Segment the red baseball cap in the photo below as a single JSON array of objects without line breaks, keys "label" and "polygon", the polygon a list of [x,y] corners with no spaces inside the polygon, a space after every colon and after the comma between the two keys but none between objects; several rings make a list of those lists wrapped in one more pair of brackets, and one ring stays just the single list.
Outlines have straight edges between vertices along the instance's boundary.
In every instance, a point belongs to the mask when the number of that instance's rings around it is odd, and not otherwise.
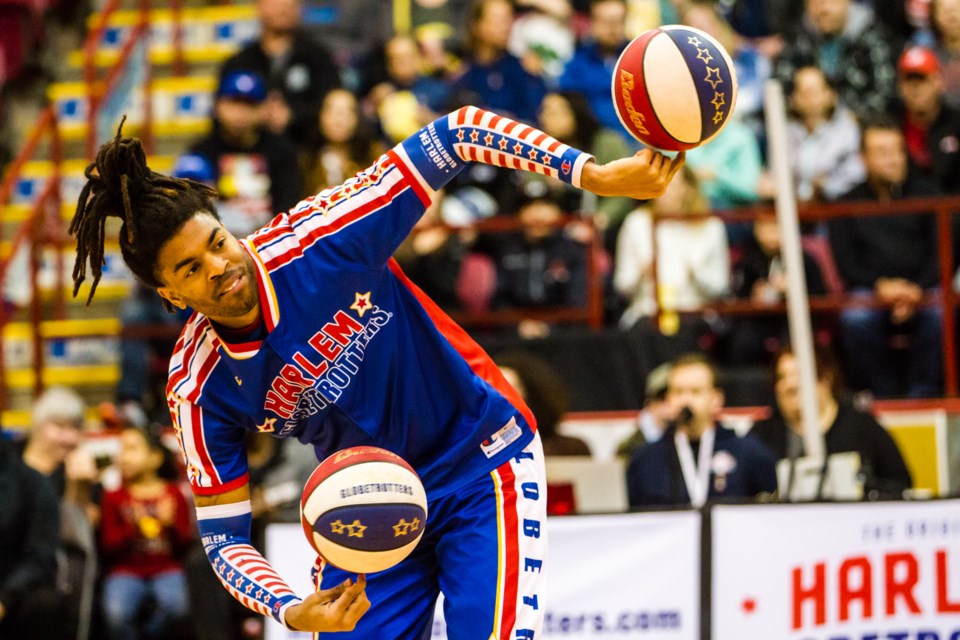
[{"label": "red baseball cap", "polygon": [[898,69],[901,74],[917,74],[926,76],[938,74],[940,71],[940,66],[936,55],[930,48],[919,46],[914,46],[905,50],[899,59],[898,65]]}]

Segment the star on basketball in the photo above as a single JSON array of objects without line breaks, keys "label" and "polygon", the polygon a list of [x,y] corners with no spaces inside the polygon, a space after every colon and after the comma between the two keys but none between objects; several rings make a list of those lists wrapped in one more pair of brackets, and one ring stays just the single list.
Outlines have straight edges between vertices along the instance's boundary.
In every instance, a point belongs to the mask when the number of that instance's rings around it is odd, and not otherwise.
[{"label": "star on basketball", "polygon": [[711,103],[715,108],[715,109],[719,111],[721,107],[725,105],[725,97],[723,93],[715,91],[714,98]]},{"label": "star on basketball", "polygon": [[718,110],[713,117],[713,121],[715,125],[722,121],[724,117],[723,112]]},{"label": "star on basketball", "polygon": [[695,47],[699,47],[702,43],[702,41],[696,36],[691,36],[689,37],[688,38],[688,43],[694,45]]},{"label": "star on basketball", "polygon": [[701,59],[704,63],[708,63],[713,60],[713,56],[712,56],[707,48],[701,48],[697,47],[698,52],[697,59]]},{"label": "star on basketball", "polygon": [[413,518],[412,522],[408,522],[402,517],[399,522],[392,527],[395,533],[395,537],[399,537],[407,535],[411,531],[418,531],[420,522],[418,518]]},{"label": "star on basketball", "polygon": [[719,67],[711,67],[707,66],[707,74],[703,81],[710,83],[713,89],[716,90],[717,85],[723,82],[722,78],[720,76],[720,71]]},{"label": "star on basketball", "polygon": [[363,316],[372,306],[370,299],[371,292],[369,291],[362,294],[358,292],[355,293],[355,301],[349,308],[356,311],[358,315],[362,318]]}]

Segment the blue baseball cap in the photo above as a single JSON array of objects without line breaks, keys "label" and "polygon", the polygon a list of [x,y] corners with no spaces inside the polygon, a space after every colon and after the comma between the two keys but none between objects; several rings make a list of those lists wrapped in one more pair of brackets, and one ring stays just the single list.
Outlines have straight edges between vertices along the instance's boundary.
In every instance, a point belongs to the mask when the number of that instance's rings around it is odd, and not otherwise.
[{"label": "blue baseball cap", "polygon": [[265,83],[259,75],[248,71],[233,71],[223,76],[217,91],[217,97],[248,101],[254,103],[259,103],[265,101],[267,94]]},{"label": "blue baseball cap", "polygon": [[171,173],[172,177],[192,180],[203,183],[213,183],[215,178],[213,167],[209,161],[204,156],[193,153],[187,153],[178,157],[174,165]]}]

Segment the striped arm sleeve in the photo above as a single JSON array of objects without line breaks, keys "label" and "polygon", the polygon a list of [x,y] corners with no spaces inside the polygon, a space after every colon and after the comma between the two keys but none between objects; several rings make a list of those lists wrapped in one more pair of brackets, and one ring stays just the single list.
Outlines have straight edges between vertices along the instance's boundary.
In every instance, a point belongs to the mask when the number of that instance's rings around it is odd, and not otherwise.
[{"label": "striped arm sleeve", "polygon": [[529,171],[559,179],[579,188],[583,166],[594,157],[562,143],[533,127],[475,107],[464,107],[434,121],[396,147],[391,153],[400,160],[400,165],[411,165],[427,185],[434,190],[439,189],[456,175],[466,162],[479,162],[501,167]]},{"label": "striped arm sleeve", "polygon": [[290,606],[301,601],[261,554],[250,543],[250,531],[252,519],[250,501],[196,508],[198,524],[205,551],[217,577],[230,594],[248,608],[258,613],[272,617],[285,626],[285,613]]}]

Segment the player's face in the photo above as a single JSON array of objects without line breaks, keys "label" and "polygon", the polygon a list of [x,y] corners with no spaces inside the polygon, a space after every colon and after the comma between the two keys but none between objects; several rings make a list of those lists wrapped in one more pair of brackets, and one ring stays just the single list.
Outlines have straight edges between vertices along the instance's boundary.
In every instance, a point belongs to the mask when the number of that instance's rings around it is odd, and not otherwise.
[{"label": "player's face", "polygon": [[689,408],[693,417],[691,424],[702,430],[714,422],[723,406],[723,393],[716,387],[710,367],[699,364],[689,364],[674,367],[670,374],[666,399],[671,407],[673,416],[677,415],[684,407]]},{"label": "player's face", "polygon": [[182,227],[161,249],[158,255],[158,277],[164,285],[157,290],[161,296],[179,308],[189,307],[228,327],[245,327],[256,320],[259,302],[256,280],[252,259],[235,237],[226,230],[218,220],[206,213],[198,213],[185,223]]}]

